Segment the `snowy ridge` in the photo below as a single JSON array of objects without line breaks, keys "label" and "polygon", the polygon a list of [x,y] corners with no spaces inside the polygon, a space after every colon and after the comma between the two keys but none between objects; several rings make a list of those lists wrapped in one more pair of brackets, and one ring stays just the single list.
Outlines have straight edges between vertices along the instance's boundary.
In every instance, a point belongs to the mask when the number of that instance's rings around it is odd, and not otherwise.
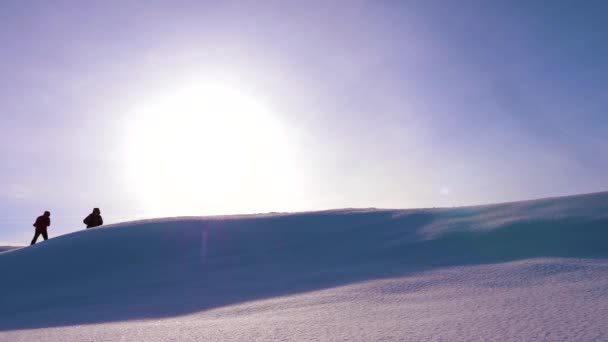
[{"label": "snowy ridge", "polygon": [[[77,340],[78,325],[87,324],[100,340],[151,340],[165,337],[166,330],[156,331],[149,322],[184,325],[213,340],[242,340],[254,333],[261,340],[284,338],[295,340],[375,339],[450,340],[505,340],[530,339],[559,340],[608,338],[608,298],[608,192],[586,195],[464,208],[404,210],[343,210],[290,214],[273,214],[227,217],[179,218],[138,221],[72,233],[36,245],[0,254],[1,293],[0,302],[0,340]],[[328,316],[301,335],[299,323],[312,312]],[[352,331],[370,324],[369,311],[375,311],[380,329]],[[277,316],[286,320],[283,332],[275,332]],[[59,327],[49,335],[40,335],[40,330],[21,329]],[[584,331],[574,330],[573,319],[586,322]],[[127,338],[129,329],[151,333]],[[196,333],[182,336],[177,340],[197,340]],[[340,328],[333,331],[322,326],[331,323]],[[503,328],[500,322],[503,316],[511,318]],[[481,324],[501,325],[497,331]],[[234,331],[224,330],[237,324]],[[98,331],[91,324],[105,328]]]}]

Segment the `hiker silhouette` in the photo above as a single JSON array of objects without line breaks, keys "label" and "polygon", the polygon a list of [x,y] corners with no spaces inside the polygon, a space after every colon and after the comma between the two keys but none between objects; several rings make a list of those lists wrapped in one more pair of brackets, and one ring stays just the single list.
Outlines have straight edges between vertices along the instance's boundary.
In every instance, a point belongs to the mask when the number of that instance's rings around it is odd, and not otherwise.
[{"label": "hiker silhouette", "polygon": [[103,220],[100,214],[100,209],[98,208],[94,208],[92,213],[87,216],[83,221],[83,223],[87,225],[86,229],[103,225]]},{"label": "hiker silhouette", "polygon": [[50,213],[49,211],[45,211],[43,215],[38,217],[33,225],[35,228],[35,234],[31,242],[31,246],[35,244],[39,236],[42,235],[45,241],[48,240],[48,235],[47,231],[48,225],[49,227],[51,223],[50,220]]}]

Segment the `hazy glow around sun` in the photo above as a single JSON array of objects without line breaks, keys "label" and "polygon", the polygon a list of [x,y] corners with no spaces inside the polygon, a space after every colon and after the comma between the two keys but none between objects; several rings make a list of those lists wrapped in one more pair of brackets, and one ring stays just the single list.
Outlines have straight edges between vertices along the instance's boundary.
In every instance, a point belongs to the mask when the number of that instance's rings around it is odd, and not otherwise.
[{"label": "hazy glow around sun", "polygon": [[213,213],[230,213],[272,210],[299,184],[296,164],[285,127],[276,120],[276,115],[268,104],[249,94],[229,85],[209,84],[190,84],[178,88],[137,107],[130,115],[127,132],[128,139],[123,146],[128,181],[150,215],[195,215]]}]

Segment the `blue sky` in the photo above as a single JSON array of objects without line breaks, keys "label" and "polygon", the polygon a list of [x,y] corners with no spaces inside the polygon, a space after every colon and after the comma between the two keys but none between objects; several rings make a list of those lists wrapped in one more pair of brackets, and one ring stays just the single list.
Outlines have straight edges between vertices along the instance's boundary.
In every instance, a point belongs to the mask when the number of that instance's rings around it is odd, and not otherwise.
[{"label": "blue sky", "polygon": [[22,243],[30,237],[33,220],[45,210],[53,211],[51,237],[83,228],[81,220],[97,205],[108,222],[145,217],[291,211],[352,207],[424,207],[469,205],[607,190],[608,104],[608,27],[604,19],[608,5],[601,1],[284,1],[104,1],[3,1],[0,5],[0,133],[0,242]]}]

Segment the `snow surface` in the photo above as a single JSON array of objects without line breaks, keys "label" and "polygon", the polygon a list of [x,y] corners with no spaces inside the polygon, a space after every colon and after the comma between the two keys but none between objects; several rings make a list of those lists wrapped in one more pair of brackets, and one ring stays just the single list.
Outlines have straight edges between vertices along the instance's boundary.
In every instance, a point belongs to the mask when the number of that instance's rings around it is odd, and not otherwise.
[{"label": "snow surface", "polygon": [[68,234],[30,247],[0,253],[0,341],[399,341],[608,341],[608,192],[588,195],[454,209],[386,210],[343,210],[305,213],[223,217],[160,219],[120,224]]}]

